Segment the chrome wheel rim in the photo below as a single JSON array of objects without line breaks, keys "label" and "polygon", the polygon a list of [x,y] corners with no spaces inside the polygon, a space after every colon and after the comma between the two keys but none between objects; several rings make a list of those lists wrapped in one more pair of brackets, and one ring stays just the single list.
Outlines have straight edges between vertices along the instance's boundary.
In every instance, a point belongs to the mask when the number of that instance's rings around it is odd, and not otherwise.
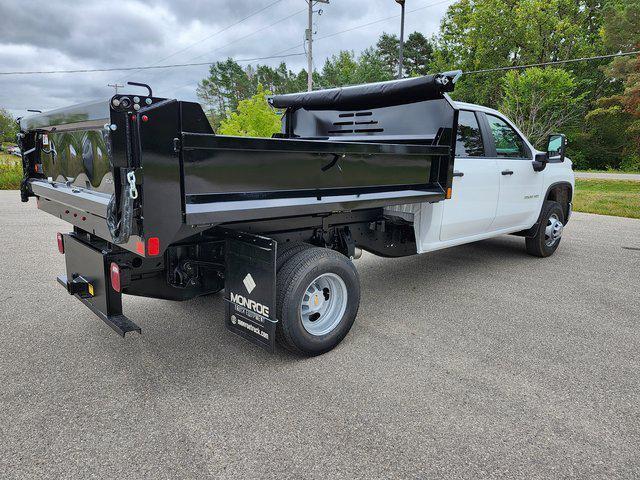
[{"label": "chrome wheel rim", "polygon": [[563,224],[556,213],[554,213],[549,217],[545,231],[545,242],[546,246],[550,247],[557,243],[562,236],[563,228]]},{"label": "chrome wheel rim", "polygon": [[340,322],[346,310],[348,297],[346,285],[342,279],[337,275],[333,273],[326,273],[319,276],[310,283],[303,294],[300,310],[303,326],[308,333],[315,336],[320,336],[328,334],[335,329]]}]

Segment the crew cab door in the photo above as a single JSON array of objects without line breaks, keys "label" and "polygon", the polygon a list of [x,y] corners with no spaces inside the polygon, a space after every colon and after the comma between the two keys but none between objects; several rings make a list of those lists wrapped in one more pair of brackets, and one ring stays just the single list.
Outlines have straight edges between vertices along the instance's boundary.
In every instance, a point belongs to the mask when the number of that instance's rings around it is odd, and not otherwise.
[{"label": "crew cab door", "polygon": [[476,112],[461,110],[459,114],[456,153],[452,191],[452,198],[443,202],[443,213],[440,234],[440,241],[446,241],[469,237],[487,232],[494,220],[498,203],[499,187],[499,173],[496,159],[487,157],[485,145],[488,139],[484,138],[479,126],[479,122]]},{"label": "crew cab door", "polygon": [[492,226],[491,230],[530,226],[534,224],[539,214],[540,206],[540,197],[543,184],[543,174],[533,170],[533,152],[518,132],[504,119],[494,115],[487,113],[482,115],[484,120],[482,124],[489,134],[491,144],[489,148],[496,161],[499,174],[499,196],[496,216]]}]

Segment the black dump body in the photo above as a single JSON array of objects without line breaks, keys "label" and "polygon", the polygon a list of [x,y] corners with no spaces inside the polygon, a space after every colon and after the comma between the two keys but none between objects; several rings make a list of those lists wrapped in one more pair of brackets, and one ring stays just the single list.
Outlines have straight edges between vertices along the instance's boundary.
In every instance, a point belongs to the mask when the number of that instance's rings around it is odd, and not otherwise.
[{"label": "black dump body", "polygon": [[[40,208],[65,220],[83,231],[142,256],[161,255],[169,245],[213,227],[237,223],[380,208],[390,205],[443,200],[451,184],[457,112],[445,93],[453,87],[450,77],[438,75],[355,87],[272,97],[270,103],[283,111],[283,131],[272,138],[250,138],[215,135],[199,104],[142,95],[117,95],[112,98],[24,118],[20,123],[25,178],[22,187],[23,201],[34,195]],[[149,238],[155,241],[150,253]]]},{"label": "black dump body", "polygon": [[414,225],[384,213],[387,206],[443,200],[450,194],[458,113],[446,94],[454,84],[447,74],[392,82],[272,97],[269,102],[283,113],[282,131],[271,138],[246,138],[215,135],[199,104],[154,97],[149,87],[147,95],[117,95],[108,100],[87,103],[22,119],[20,137],[24,175],[20,193],[24,202],[35,196],[39,208],[74,225],[73,232],[58,235],[58,248],[65,254],[66,272],[58,281],[120,335],[141,329],[122,313],[122,293],[181,301],[225,289],[226,323],[229,329],[271,351],[274,347],[276,319],[276,278],[279,247],[309,244],[336,250],[350,258],[363,249],[385,256],[402,256],[416,253]]}]

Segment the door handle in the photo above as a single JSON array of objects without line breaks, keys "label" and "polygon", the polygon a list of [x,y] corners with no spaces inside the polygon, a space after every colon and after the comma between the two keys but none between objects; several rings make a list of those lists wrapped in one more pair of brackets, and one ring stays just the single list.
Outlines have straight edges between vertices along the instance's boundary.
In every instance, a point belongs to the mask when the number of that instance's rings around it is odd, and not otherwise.
[{"label": "door handle", "polygon": [[453,177],[462,177],[464,176],[464,172],[458,171],[454,171],[453,173]]},{"label": "door handle", "polygon": [[500,173],[503,175],[513,175],[514,172],[511,170],[504,170]]}]

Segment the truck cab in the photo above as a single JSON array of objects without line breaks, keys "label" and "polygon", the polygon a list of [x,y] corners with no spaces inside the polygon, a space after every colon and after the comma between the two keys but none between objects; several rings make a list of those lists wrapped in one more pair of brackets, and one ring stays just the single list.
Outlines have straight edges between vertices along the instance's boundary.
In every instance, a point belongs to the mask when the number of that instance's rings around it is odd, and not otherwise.
[{"label": "truck cab", "polygon": [[[489,238],[497,235],[518,233],[525,236],[532,234],[539,222],[549,220],[540,218],[545,200],[559,202],[563,212],[562,219],[553,219],[550,231],[555,230],[556,235],[561,235],[562,228],[569,218],[574,187],[574,177],[571,161],[563,156],[551,156],[546,152],[539,151],[506,116],[495,110],[475,104],[455,102],[459,112],[451,199],[443,202],[389,208],[390,212],[402,212],[404,218],[413,221],[415,226],[418,252],[422,253]],[[553,136],[554,141],[561,136]]]}]

